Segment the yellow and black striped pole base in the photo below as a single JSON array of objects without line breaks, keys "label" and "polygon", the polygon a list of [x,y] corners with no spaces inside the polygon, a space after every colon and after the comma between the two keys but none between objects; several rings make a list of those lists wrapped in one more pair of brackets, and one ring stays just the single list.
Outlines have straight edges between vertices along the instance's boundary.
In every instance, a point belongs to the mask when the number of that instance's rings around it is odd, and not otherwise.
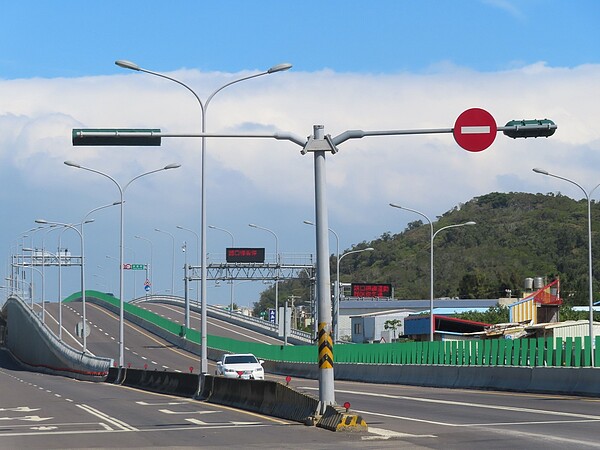
[{"label": "yellow and black striped pole base", "polygon": [[319,365],[319,369],[333,369],[333,364],[334,360],[333,353],[333,344],[331,334],[327,329],[327,323],[323,322],[319,324],[318,333],[319,351],[319,355],[318,359]]}]

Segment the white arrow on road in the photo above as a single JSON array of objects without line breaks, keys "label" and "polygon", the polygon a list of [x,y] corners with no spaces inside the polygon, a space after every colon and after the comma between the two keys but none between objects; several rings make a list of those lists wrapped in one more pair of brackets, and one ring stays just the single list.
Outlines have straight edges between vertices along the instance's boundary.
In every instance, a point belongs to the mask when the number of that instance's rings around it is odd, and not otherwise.
[{"label": "white arrow on road", "polygon": [[22,412],[30,412],[37,411],[41,408],[32,408],[25,406],[24,407],[6,408],[0,408],[0,412],[3,411]]},{"label": "white arrow on road", "polygon": [[10,420],[17,420],[30,421],[37,422],[54,419],[53,418],[53,417],[44,418],[37,416],[26,416],[22,417],[0,417],[0,421],[3,420],[9,421]]}]

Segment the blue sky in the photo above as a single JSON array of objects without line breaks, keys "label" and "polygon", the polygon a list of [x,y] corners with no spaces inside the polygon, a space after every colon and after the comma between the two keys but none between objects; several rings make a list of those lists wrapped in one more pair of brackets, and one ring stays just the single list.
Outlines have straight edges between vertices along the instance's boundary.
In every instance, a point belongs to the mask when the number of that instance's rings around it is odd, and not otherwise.
[{"label": "blue sky", "polygon": [[[208,131],[243,132],[287,131],[306,137],[318,123],[334,136],[348,129],[382,130],[452,127],[457,116],[468,107],[488,109],[500,126],[512,119],[551,118],[560,128],[551,139],[512,140],[499,135],[491,148],[476,155],[463,151],[449,135],[375,138],[344,142],[338,154],[328,156],[329,225],[339,234],[341,251],[389,232],[397,233],[419,217],[387,207],[389,201],[422,211],[433,218],[473,198],[493,191],[558,192],[581,199],[582,192],[531,172],[531,167],[542,167],[592,187],[599,181],[595,168],[600,165],[600,48],[600,2],[594,1],[314,1],[0,1],[0,177],[5,188],[0,194],[0,206],[10,219],[0,222],[0,250],[9,273],[9,257],[20,245],[42,247],[42,232],[21,239],[37,217],[75,224],[91,209],[118,200],[111,182],[63,165],[68,159],[110,174],[123,183],[143,172],[177,161],[182,168],[139,180],[128,192],[126,212],[127,262],[149,262],[148,244],[133,237],[138,234],[153,241],[154,288],[161,293],[171,286],[171,242],[153,228],[165,229],[176,236],[176,276],[179,281],[184,256],[179,248],[186,239],[190,261],[196,258],[194,236],[177,229],[177,225],[199,231],[199,143],[191,139],[165,140],[161,148],[73,148],[70,141],[71,128],[120,127],[158,128],[175,132],[199,131],[199,108],[189,93],[166,80],[118,68],[113,61],[124,58],[184,81],[203,98],[227,82],[284,61],[294,64],[292,70],[245,82],[218,93],[208,115]],[[301,254],[314,252],[314,230],[301,222],[314,217],[313,169],[311,157],[299,155],[299,147],[287,142],[210,140],[207,153],[208,223],[233,232],[238,246],[265,247],[267,254],[274,252],[272,235],[247,227],[252,222],[276,231],[282,253]],[[118,255],[117,209],[99,212],[86,232],[90,288],[117,290],[117,271],[111,257]],[[228,235],[209,229],[206,248],[216,260],[230,243]],[[263,287],[245,282],[236,291],[240,305],[253,302]],[[229,290],[211,287],[208,301],[227,303]],[[65,233],[63,240],[76,253],[78,239]],[[72,271],[71,291],[78,290],[77,273]],[[43,239],[56,247],[56,232]],[[135,293],[139,295],[143,286],[138,276]]]},{"label": "blue sky", "polygon": [[544,60],[552,66],[567,67],[598,61],[598,24],[600,5],[597,1],[489,0],[420,1],[392,0],[295,1],[159,1],[155,0],[131,1],[1,1],[0,5],[3,21],[1,30],[0,78],[65,77],[107,75],[119,72],[112,64],[116,58],[133,59],[168,71],[186,67],[209,71],[236,72],[242,70],[267,67],[274,61],[292,61],[298,70],[315,71],[327,68],[340,72],[391,73],[406,71],[428,72],[445,63],[491,72]]}]

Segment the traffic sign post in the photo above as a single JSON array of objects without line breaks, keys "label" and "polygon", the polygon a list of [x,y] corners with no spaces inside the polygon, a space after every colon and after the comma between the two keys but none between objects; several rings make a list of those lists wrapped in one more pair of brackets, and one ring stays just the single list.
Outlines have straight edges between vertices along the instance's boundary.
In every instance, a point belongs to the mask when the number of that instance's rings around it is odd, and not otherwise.
[{"label": "traffic sign post", "polygon": [[[307,138],[299,137],[289,132],[240,134],[222,133],[206,133],[203,126],[202,133],[167,133],[148,131],[134,133],[136,137],[159,138],[166,137],[181,138],[202,138],[203,149],[205,138],[265,138],[290,141],[301,147],[301,154],[313,153],[314,160],[315,216],[316,240],[316,296],[318,300],[317,318],[319,342],[318,368],[320,413],[324,413],[326,405],[335,404],[334,374],[333,369],[334,362],[333,351],[330,281],[330,270],[326,184],[326,153],[337,154],[339,145],[351,139],[360,139],[371,136],[390,136],[453,133],[457,143],[463,148],[472,152],[478,152],[486,149],[493,143],[497,132],[502,130],[509,137],[548,137],[557,126],[553,123],[532,124],[526,123],[498,127],[490,114],[478,108],[473,108],[460,115],[453,128],[406,130],[363,130],[357,129],[347,130],[336,136],[325,134],[324,125],[314,125],[312,134]],[[205,206],[206,202],[202,201],[201,226],[202,230],[201,245],[201,279],[202,295],[201,328],[201,372],[207,374],[206,301],[206,269]],[[99,142],[113,141],[118,142],[120,138],[132,136],[113,131],[80,130],[74,130],[74,145],[81,145],[84,139],[97,138]],[[164,75],[141,69],[137,65],[126,63],[123,67],[139,70],[159,76]],[[204,183],[202,183],[202,200],[204,200]],[[171,80],[183,85],[179,80]],[[157,139],[152,143],[159,144]],[[193,90],[185,85],[193,94]]]}]

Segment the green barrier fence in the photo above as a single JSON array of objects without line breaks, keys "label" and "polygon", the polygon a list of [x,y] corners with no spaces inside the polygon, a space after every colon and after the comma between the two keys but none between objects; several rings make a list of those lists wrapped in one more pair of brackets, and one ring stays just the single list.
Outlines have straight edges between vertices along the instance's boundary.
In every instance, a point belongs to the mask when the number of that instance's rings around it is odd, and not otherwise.
[{"label": "green barrier fence", "polygon": [[[374,344],[335,344],[334,349],[334,361],[342,363],[373,364],[395,364],[481,366],[515,366],[582,367],[590,367],[592,351],[594,352],[594,367],[600,367],[600,336],[595,336],[595,347],[592,346],[590,336],[580,337],[554,338],[538,338],[509,340],[505,339],[485,340],[386,343]],[[207,346],[212,349],[234,353],[253,353],[259,358],[274,361],[309,363],[318,363],[318,349],[316,345],[295,346],[273,345],[241,341],[224,337],[207,335]],[[185,336],[192,342],[200,343],[200,333],[196,330],[188,329],[156,314],[132,304],[124,303],[125,311],[148,321],[175,335]],[[88,297],[92,297],[118,307],[120,303],[117,298],[97,291],[86,291]],[[81,298],[81,293],[75,293],[63,301],[68,302]]]}]

